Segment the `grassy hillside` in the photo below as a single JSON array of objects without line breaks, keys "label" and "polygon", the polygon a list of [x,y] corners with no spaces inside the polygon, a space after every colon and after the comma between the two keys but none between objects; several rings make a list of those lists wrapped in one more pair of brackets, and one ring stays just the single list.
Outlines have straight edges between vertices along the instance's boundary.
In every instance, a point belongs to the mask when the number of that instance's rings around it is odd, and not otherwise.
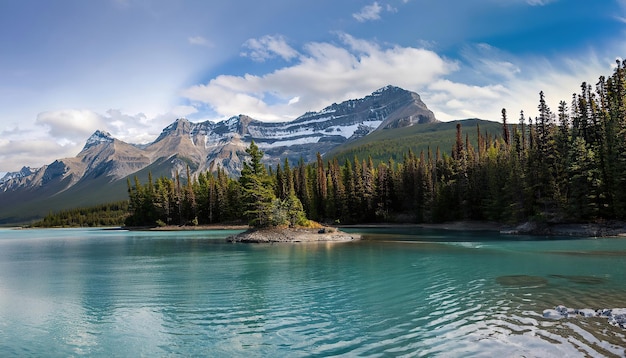
[{"label": "grassy hillside", "polygon": [[371,156],[374,162],[393,160],[402,161],[404,155],[410,150],[417,154],[422,151],[427,152],[429,147],[434,154],[438,146],[442,153],[450,153],[456,138],[456,123],[462,124],[463,140],[465,140],[465,133],[469,135],[470,142],[475,146],[477,135],[477,124],[482,134],[488,133],[493,136],[501,136],[502,124],[497,122],[477,119],[466,119],[456,121],[421,124],[406,128],[386,129],[376,131],[365,137],[344,144],[323,155],[325,159],[337,157],[341,164],[347,159],[352,160],[355,155],[362,160]]}]

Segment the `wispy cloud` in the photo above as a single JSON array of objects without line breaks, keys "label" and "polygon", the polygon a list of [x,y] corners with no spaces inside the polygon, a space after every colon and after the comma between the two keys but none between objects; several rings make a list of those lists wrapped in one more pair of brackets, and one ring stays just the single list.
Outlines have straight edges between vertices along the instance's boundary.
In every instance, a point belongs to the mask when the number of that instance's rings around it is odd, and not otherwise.
[{"label": "wispy cloud", "polygon": [[376,2],[372,3],[374,4],[364,6],[359,12],[353,14],[353,16],[358,22],[363,22],[380,19],[380,15],[383,9],[383,7]]},{"label": "wispy cloud", "polygon": [[619,14],[614,14],[614,18],[623,23],[626,23],[626,0],[617,0],[617,3],[620,8]]},{"label": "wispy cloud", "polygon": [[557,1],[559,0],[526,0],[526,3],[532,6],[544,6]]},{"label": "wispy cloud", "polygon": [[246,50],[240,53],[243,57],[249,57],[255,61],[261,62],[278,57],[288,61],[300,55],[297,51],[287,44],[285,37],[280,35],[267,35],[260,38],[255,38],[249,39],[242,45]]},{"label": "wispy cloud", "polygon": [[[377,2],[375,2],[370,5],[365,6],[358,12],[352,15],[357,21],[361,22],[372,21],[381,19],[381,15],[383,11],[391,12],[394,13],[398,11],[398,9],[390,5],[391,4],[382,5]],[[407,4],[408,0],[404,0],[403,3]]]},{"label": "wispy cloud", "polygon": [[210,48],[214,47],[213,43],[201,36],[193,36],[188,38],[188,40],[189,44],[193,45],[206,47]]}]

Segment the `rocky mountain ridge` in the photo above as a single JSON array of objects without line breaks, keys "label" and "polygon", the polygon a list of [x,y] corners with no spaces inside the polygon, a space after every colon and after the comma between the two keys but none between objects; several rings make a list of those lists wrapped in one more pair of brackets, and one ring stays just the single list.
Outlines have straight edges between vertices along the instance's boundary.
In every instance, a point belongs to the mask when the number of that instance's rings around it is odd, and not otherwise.
[{"label": "rocky mountain ridge", "polygon": [[262,122],[242,114],[220,122],[205,121],[197,123],[181,118],[166,127],[153,143],[141,146],[126,143],[113,137],[106,131],[98,130],[88,138],[84,147],[76,157],[59,159],[38,169],[24,168],[19,172],[7,173],[0,181],[0,202],[3,194],[11,193],[10,197],[18,197],[21,191],[33,197],[53,197],[79,184],[84,189],[97,179],[99,184],[115,182],[145,170],[164,175],[173,175],[177,172],[185,174],[187,165],[193,174],[206,170],[215,171],[219,167],[234,175],[240,172],[247,148],[252,140],[265,152],[264,162],[272,166],[287,158],[293,165],[302,159],[306,162],[315,160],[316,153],[324,153],[348,141],[365,136],[376,130],[411,126],[415,124],[436,122],[435,116],[421,100],[418,94],[393,86],[386,86],[363,98],[330,105],[318,112],[308,112],[290,122]]}]

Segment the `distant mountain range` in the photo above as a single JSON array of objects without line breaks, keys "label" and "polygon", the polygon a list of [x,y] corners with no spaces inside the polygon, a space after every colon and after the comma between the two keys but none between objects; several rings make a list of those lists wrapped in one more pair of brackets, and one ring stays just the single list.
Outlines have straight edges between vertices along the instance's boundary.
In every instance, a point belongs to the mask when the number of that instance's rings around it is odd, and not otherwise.
[{"label": "distant mountain range", "polygon": [[314,160],[317,153],[324,153],[376,131],[437,122],[434,115],[421,100],[418,94],[393,86],[387,86],[365,97],[331,105],[318,112],[308,112],[290,122],[264,122],[242,115],[218,122],[207,121],[196,123],[180,118],[165,128],[155,141],[147,145],[138,145],[126,143],[115,138],[103,130],[97,130],[87,141],[83,149],[76,157],[59,159],[38,169],[25,167],[18,172],[7,173],[0,181],[0,224],[25,221],[45,215],[48,211],[126,199],[126,178],[137,175],[140,179],[146,178],[149,171],[155,178],[162,175],[171,176],[178,172],[184,174],[188,166],[193,174],[203,171],[215,171],[219,167],[234,175],[238,174],[245,159],[245,150],[253,140],[265,153],[265,163],[275,165],[287,158],[293,165],[302,159],[306,162]]}]

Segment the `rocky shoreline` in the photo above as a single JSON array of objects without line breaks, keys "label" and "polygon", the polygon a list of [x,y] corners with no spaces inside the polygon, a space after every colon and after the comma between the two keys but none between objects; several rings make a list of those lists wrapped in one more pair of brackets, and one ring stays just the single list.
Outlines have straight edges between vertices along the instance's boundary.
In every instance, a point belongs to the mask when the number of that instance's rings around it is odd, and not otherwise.
[{"label": "rocky shoreline", "polygon": [[227,238],[227,242],[256,243],[296,243],[319,242],[346,242],[360,240],[361,236],[357,234],[352,234],[346,233],[331,227],[323,227],[321,228],[273,228],[251,229],[236,235],[231,236]]},{"label": "rocky shoreline", "polygon": [[545,236],[559,236],[582,237],[626,237],[626,223],[617,221],[608,221],[597,223],[543,223],[527,222],[512,228],[500,230],[502,234],[514,234]]},{"label": "rocky shoreline", "polygon": [[542,315],[546,318],[557,319],[573,317],[600,317],[607,318],[609,323],[614,326],[626,329],[626,308],[600,309],[591,309],[587,308],[583,309],[573,309],[560,305],[552,309],[548,309],[544,310]]}]

